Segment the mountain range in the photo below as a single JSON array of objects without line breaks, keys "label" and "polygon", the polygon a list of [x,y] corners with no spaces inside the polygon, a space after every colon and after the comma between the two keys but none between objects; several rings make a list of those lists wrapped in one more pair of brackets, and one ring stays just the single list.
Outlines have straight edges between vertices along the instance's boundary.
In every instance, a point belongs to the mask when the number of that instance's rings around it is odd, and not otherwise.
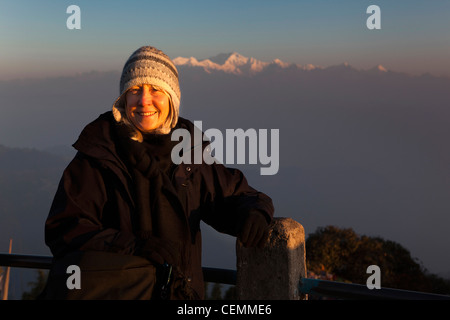
[{"label": "mountain range", "polygon": [[[236,52],[230,53],[223,53],[210,58],[204,59],[199,61],[194,57],[184,58],[186,57],[178,57],[172,60],[176,66],[184,66],[198,68],[202,68],[205,72],[220,71],[240,75],[251,75],[272,69],[289,69],[308,71],[319,69],[326,69],[323,67],[310,64],[303,65],[284,62],[276,58],[269,62],[265,62],[251,57],[246,57]],[[372,72],[387,72],[387,69],[380,65],[379,65],[367,71]],[[342,66],[348,68],[348,67],[353,68],[347,63],[343,63]]]}]

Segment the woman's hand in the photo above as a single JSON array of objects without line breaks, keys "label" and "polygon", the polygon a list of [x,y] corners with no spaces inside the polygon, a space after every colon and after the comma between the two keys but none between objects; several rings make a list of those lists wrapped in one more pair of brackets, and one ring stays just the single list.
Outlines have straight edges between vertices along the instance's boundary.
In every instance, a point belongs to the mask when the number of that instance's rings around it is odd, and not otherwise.
[{"label": "woman's hand", "polygon": [[239,239],[243,244],[245,248],[254,247],[263,248],[267,240],[268,234],[268,223],[266,219],[263,214],[257,211],[251,211],[245,221],[239,235]]}]

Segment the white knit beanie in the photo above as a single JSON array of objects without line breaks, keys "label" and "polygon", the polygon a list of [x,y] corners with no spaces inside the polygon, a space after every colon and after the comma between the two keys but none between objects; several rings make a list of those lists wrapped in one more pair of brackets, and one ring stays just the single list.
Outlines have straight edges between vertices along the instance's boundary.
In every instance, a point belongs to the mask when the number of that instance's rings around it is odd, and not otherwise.
[{"label": "white knit beanie", "polygon": [[167,92],[170,96],[171,103],[173,107],[173,113],[171,127],[173,128],[177,122],[179,113],[180,97],[181,95],[178,78],[178,72],[174,64],[166,54],[156,48],[149,46],[143,46],[138,49],[129,57],[124,66],[120,81],[120,96],[114,103],[112,108],[114,116],[117,122],[120,122],[125,114],[125,108],[124,93],[133,86],[146,84],[150,85],[154,85]]}]

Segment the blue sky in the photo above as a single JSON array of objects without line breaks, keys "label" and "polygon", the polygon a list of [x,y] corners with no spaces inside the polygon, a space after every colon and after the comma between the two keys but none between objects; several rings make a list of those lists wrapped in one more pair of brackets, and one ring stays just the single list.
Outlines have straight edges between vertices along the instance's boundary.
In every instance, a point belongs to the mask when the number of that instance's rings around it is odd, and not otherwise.
[{"label": "blue sky", "polygon": [[[267,61],[277,58],[287,62],[327,66],[347,62],[358,68],[369,68],[380,64],[392,70],[418,74],[429,72],[433,74],[450,76],[450,64],[448,60],[450,52],[450,0],[416,1],[359,0],[327,1],[323,0],[305,1],[242,1],[88,1],[82,0],[60,1],[15,1],[5,0],[0,3],[0,56],[1,80],[22,77],[65,75],[94,70],[120,70],[127,57],[139,46],[149,44],[160,48],[173,58],[180,56],[194,56],[201,59],[228,52],[236,51],[244,55]],[[81,30],[69,30],[65,27],[68,15],[65,8],[76,3],[81,9]],[[369,30],[366,26],[367,15],[366,10],[371,3],[381,7],[381,30]]]}]

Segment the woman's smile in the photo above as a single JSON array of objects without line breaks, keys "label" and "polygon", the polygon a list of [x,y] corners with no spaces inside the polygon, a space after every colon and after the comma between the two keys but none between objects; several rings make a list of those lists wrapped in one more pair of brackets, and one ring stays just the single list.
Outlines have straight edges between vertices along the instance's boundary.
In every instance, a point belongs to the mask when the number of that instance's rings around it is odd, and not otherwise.
[{"label": "woman's smile", "polygon": [[156,111],[152,111],[154,112],[137,112],[140,116],[145,117],[150,117],[155,115],[159,112]]}]

